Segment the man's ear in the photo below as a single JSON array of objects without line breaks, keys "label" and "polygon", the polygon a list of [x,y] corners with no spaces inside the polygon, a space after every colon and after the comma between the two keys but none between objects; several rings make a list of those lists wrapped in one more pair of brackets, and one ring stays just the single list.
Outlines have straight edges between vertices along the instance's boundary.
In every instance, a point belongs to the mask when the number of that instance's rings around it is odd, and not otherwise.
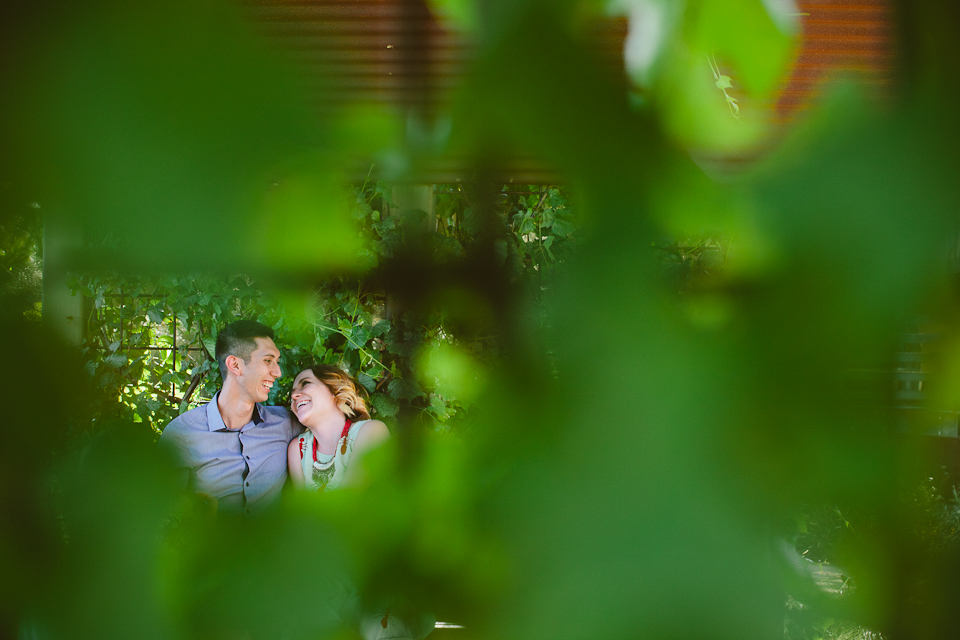
[{"label": "man's ear", "polygon": [[226,367],[228,371],[237,375],[242,375],[242,369],[243,361],[238,357],[234,355],[228,355],[225,361]]}]

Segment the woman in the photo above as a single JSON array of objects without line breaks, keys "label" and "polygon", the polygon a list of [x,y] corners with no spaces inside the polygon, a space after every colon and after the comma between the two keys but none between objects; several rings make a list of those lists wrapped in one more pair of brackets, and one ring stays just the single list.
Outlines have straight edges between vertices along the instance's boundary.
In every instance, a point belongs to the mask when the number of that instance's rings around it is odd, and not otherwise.
[{"label": "woman", "polygon": [[338,368],[330,365],[314,365],[298,373],[295,379],[291,396],[291,410],[307,431],[291,441],[288,450],[288,467],[291,478],[297,487],[318,491],[333,489],[356,482],[362,475],[360,459],[364,453],[389,437],[389,432],[383,422],[370,419],[365,403],[351,378]]},{"label": "woman", "polygon": [[[291,410],[307,430],[290,443],[288,450],[289,473],[297,487],[320,491],[335,489],[358,481],[363,475],[359,464],[363,453],[390,437],[383,422],[370,420],[365,403],[352,380],[340,369],[327,365],[314,365],[300,372],[295,379],[291,396]],[[411,640],[423,638],[434,628],[435,618],[429,615],[407,615],[400,617],[391,612],[386,603],[369,609],[354,622],[366,640]],[[337,578],[342,587],[339,597],[344,601],[329,603],[332,610],[343,620],[353,617],[347,611],[356,606],[352,601],[355,592],[348,579]]]}]

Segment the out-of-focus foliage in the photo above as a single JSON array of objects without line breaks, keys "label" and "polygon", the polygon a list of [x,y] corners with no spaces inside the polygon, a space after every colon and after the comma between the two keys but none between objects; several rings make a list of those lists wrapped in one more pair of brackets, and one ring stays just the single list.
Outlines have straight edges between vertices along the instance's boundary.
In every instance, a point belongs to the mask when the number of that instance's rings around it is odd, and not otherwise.
[{"label": "out-of-focus foliage", "polygon": [[[785,638],[792,640],[819,638],[857,640],[873,640],[880,635],[836,615],[842,610],[835,603],[857,593],[861,579],[849,574],[845,565],[850,549],[864,543],[882,527],[874,512],[853,508],[820,505],[806,508],[796,519],[797,526],[790,538],[794,538],[800,567],[829,599],[810,606],[790,597],[785,618]],[[941,470],[937,475],[928,477],[901,496],[903,509],[902,534],[918,557],[930,562],[951,561],[960,551],[960,502],[957,485],[949,484],[950,476]],[[914,583],[905,587],[914,597],[929,598],[922,583]]]},{"label": "out-of-focus foliage", "polygon": [[[667,130],[688,145],[700,148],[728,150],[756,143],[769,127],[767,110],[755,108],[770,97],[782,81],[794,54],[798,14],[792,3],[712,0],[612,0],[607,3],[609,12],[628,16],[630,30],[625,45],[625,64],[643,100],[655,105]],[[740,100],[749,106],[741,111]]]},{"label": "out-of-focus foliage", "polygon": [[429,6],[434,13],[447,21],[458,29],[466,32],[470,32],[478,28],[479,18],[478,14],[480,9],[479,4],[473,0],[429,0]]},{"label": "out-of-focus foliage", "polygon": [[26,201],[21,193],[9,183],[0,182],[0,266],[0,293],[7,305],[15,306],[30,319],[38,322],[41,293],[42,247],[42,225],[38,204]]},{"label": "out-of-focus foliage", "polygon": [[707,238],[688,238],[656,245],[656,249],[661,253],[661,266],[664,278],[679,291],[715,283],[722,272],[726,261],[729,243],[717,238],[705,237]]},{"label": "out-of-focus foliage", "polygon": [[[500,351],[496,330],[483,300],[454,288],[438,292],[418,326],[405,322],[404,313],[386,291],[379,265],[415,242],[452,268],[474,249],[482,222],[467,190],[457,184],[436,186],[437,205],[431,221],[424,210],[404,210],[392,201],[393,187],[376,181],[356,188],[353,214],[363,239],[356,274],[323,280],[307,295],[291,292],[266,293],[248,277],[181,276],[132,278],[86,275],[75,279],[74,291],[89,301],[84,352],[88,358],[86,369],[104,391],[94,419],[99,421],[121,419],[145,424],[158,432],[179,413],[211,399],[221,383],[214,355],[217,330],[237,318],[253,318],[274,328],[285,374],[271,392],[270,403],[285,405],[294,375],[313,362],[335,363],[351,373],[370,395],[373,416],[389,420],[404,406],[438,429],[451,430],[464,423],[466,410],[478,396]],[[542,293],[549,288],[554,270],[574,244],[574,218],[565,194],[556,186],[506,186],[497,195],[497,255],[525,300],[543,323]]]},{"label": "out-of-focus foliage", "polygon": [[[274,515],[242,523],[212,515],[198,498],[182,495],[150,432],[119,411],[88,428],[98,395],[76,352],[18,314],[0,314],[12,359],[2,376],[8,394],[0,472],[0,633],[70,638],[311,638],[338,634],[320,606],[331,598],[330,576],[347,574],[362,603],[388,602],[394,611],[426,611],[468,626],[467,636],[532,640],[631,637],[743,639],[781,637],[788,594],[824,630],[828,618],[897,638],[950,638],[958,626],[960,553],[932,546],[916,534],[917,508],[908,498],[929,464],[928,451],[884,410],[892,390],[879,382],[852,399],[847,371],[891,351],[902,318],[919,307],[949,316],[956,307],[947,250],[956,230],[957,12],[942,2],[901,5],[902,93],[882,108],[839,89],[759,167],[732,183],[716,184],[689,159],[686,146],[734,146],[757,139],[736,83],[759,96],[774,87],[793,43],[759,1],[684,3],[663,30],[662,68],[636,105],[597,66],[578,31],[581,5],[572,1],[494,0],[477,4],[476,55],[453,108],[449,150],[474,161],[477,178],[466,200],[454,190],[438,199],[446,243],[392,229],[376,194],[342,195],[348,166],[380,152],[362,132],[366,119],[311,118],[284,72],[274,73],[230,8],[209,3],[19,3],[2,18],[0,172],[83,238],[67,265],[96,273],[110,264],[132,288],[146,272],[249,274],[259,291],[284,290],[273,312],[294,327],[326,277],[356,298],[321,297],[323,313],[340,314],[321,345],[291,343],[330,358],[348,357],[374,381],[370,356],[344,346],[348,334],[373,326],[375,301],[354,286],[371,267],[395,336],[438,341],[435,352],[396,354],[400,388],[427,375],[443,396],[474,397],[463,439],[425,430],[416,391],[399,411],[391,445],[372,454],[368,485],[322,496],[288,495]],[[545,234],[546,204],[528,199],[505,215],[496,177],[512,153],[534,156],[564,176],[580,221],[576,250],[535,294],[563,230]],[[813,505],[837,505],[869,522],[831,552],[856,587],[838,598],[824,593],[778,534]],[[706,217],[713,228],[701,237],[729,238],[722,275],[701,287],[663,284],[658,239],[696,237]],[[468,344],[483,337],[478,318],[497,337],[498,359],[484,370],[485,386],[472,386]],[[741,118],[733,119],[706,55],[732,80]],[[117,360],[132,376],[106,385],[112,399],[137,391],[139,365]],[[370,218],[359,235],[350,211]]]}]

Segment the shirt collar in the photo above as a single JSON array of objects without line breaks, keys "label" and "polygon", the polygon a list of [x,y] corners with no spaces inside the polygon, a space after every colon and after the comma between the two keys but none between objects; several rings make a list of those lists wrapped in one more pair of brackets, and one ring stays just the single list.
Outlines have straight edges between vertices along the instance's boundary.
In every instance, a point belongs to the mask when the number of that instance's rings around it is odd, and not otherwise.
[{"label": "shirt collar", "polygon": [[[219,395],[219,390],[207,405],[206,410],[208,426],[209,431],[214,432],[219,431],[228,430],[219,411],[217,403]],[[252,416],[252,420],[255,426],[265,421],[265,410],[261,404],[255,402],[255,409]]]}]

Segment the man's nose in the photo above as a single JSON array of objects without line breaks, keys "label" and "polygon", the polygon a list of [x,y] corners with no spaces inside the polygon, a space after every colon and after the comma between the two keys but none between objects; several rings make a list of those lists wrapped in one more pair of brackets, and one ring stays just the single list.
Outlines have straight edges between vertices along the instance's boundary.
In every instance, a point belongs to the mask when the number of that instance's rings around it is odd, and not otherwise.
[{"label": "man's nose", "polygon": [[279,365],[275,363],[274,367],[275,371],[274,378],[278,378],[282,376],[282,371]]}]

